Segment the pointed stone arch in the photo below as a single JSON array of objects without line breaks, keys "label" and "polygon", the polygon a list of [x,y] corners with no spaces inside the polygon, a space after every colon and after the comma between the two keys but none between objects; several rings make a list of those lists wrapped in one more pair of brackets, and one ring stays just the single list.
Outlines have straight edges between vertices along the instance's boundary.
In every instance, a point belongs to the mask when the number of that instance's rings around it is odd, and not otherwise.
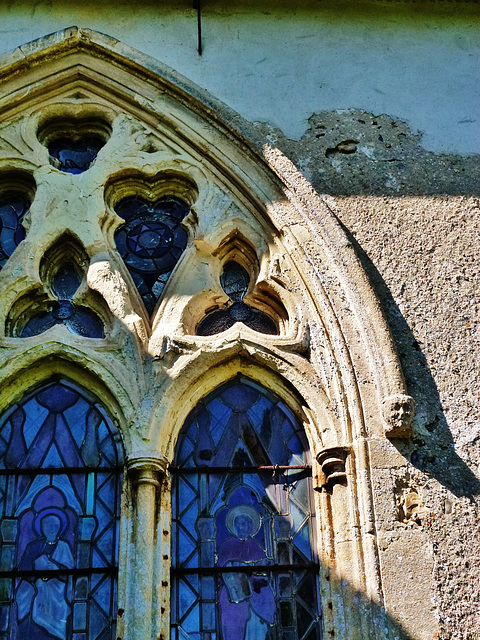
[{"label": "pointed stone arch", "polygon": [[[251,366],[268,378],[282,377],[294,387],[303,367],[307,380],[302,398],[312,418],[311,433],[323,433],[317,444],[318,508],[334,523],[345,508],[352,537],[350,551],[342,552],[333,535],[325,535],[323,558],[375,602],[381,602],[382,592],[379,575],[370,477],[369,440],[408,436],[414,401],[407,395],[401,367],[385,317],[353,247],[328,205],[281,152],[259,141],[250,125],[213,97],[167,67],[103,34],[73,27],[16,49],[0,62],[0,177],[21,171],[32,176],[36,185],[28,235],[0,276],[0,286],[12,289],[10,297],[22,295],[22,282],[32,280],[29,264],[40,264],[45,247],[72,230],[91,261],[86,278],[90,287],[101,294],[116,320],[110,342],[89,347],[78,344],[66,346],[88,368],[100,372],[114,394],[116,371],[122,382],[122,395],[128,387],[140,406],[128,454],[134,474],[164,471],[174,446],[158,454],[152,443],[169,442],[181,426],[173,408],[185,399],[189,383],[201,385],[209,369],[219,370],[228,362],[228,377]],[[116,185],[126,193],[140,183],[147,198],[184,193],[192,212],[185,223],[191,240],[169,279],[151,319],[131,288],[113,242],[114,231],[120,223],[113,206],[120,196],[109,197]],[[206,312],[218,290],[218,251],[238,231],[256,253],[255,280],[263,292],[274,291],[285,311],[280,336],[255,335],[238,325],[213,340],[195,336],[184,311],[193,299],[191,318],[201,317],[203,299]],[[48,143],[57,124],[64,132],[78,121],[85,132],[101,132],[105,139],[90,169],[79,176],[66,178],[49,156]],[[136,622],[126,616],[124,637],[133,637],[133,629],[169,631],[157,612],[169,599],[148,579],[154,553],[143,566],[148,604]],[[10,358],[19,355],[24,367],[32,366],[42,350],[7,341]],[[312,397],[316,387],[330,417],[324,431]],[[331,493],[331,480],[339,473],[352,479],[347,488]],[[370,625],[359,611],[353,611],[346,625]],[[156,575],[168,582],[168,563],[162,560]],[[58,335],[51,353],[63,351]],[[130,593],[125,600],[132,608],[137,596]],[[9,376],[18,369],[9,361]]]}]

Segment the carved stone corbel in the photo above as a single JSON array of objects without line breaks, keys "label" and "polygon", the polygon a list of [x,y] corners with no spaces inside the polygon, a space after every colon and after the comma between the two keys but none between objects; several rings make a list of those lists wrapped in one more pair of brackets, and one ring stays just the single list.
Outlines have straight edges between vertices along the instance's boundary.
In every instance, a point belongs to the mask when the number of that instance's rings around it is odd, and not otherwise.
[{"label": "carved stone corbel", "polygon": [[316,490],[331,490],[335,484],[347,485],[346,460],[350,452],[350,448],[338,446],[325,449],[316,456],[321,470],[319,480],[319,484]]}]

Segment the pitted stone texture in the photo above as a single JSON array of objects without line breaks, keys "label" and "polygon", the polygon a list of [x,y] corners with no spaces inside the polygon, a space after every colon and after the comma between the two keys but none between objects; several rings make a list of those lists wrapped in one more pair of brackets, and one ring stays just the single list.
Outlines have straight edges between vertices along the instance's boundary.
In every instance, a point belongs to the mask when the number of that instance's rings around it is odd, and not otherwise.
[{"label": "pitted stone texture", "polygon": [[[480,482],[480,421],[479,417],[480,385],[477,366],[480,359],[480,295],[479,286],[480,266],[478,257],[480,209],[478,199],[471,197],[370,197],[328,198],[328,202],[349,230],[381,301],[394,336],[405,373],[408,391],[415,399],[416,413],[412,426],[414,438],[407,444],[394,443],[399,453],[409,460],[407,471],[423,489],[427,513],[422,526],[428,541],[425,553],[433,552],[433,559],[430,597],[438,608],[442,640],[477,640],[480,623],[478,608],[480,597],[480,511],[479,506]],[[393,505],[390,498],[384,516],[380,495],[376,495],[377,516],[381,531],[390,528]],[[372,465],[383,464],[385,443],[372,458]],[[404,477],[404,470],[399,467],[398,478]]]}]

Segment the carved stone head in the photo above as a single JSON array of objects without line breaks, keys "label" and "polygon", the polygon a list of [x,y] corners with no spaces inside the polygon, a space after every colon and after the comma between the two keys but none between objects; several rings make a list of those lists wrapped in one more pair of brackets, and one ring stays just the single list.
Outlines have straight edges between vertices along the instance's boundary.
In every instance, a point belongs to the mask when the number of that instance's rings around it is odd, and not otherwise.
[{"label": "carved stone head", "polygon": [[398,394],[390,396],[384,399],[382,405],[382,415],[384,420],[385,430],[385,435],[390,438],[408,438],[411,434],[411,425],[414,414],[414,401],[411,396]]}]

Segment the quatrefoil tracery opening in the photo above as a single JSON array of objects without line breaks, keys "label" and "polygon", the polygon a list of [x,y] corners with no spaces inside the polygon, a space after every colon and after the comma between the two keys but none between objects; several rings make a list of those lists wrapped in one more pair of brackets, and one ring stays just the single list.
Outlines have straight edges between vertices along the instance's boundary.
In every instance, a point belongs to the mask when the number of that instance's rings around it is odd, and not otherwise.
[{"label": "quatrefoil tracery opening", "polygon": [[86,286],[85,275],[89,260],[82,246],[71,235],[65,234],[45,253],[40,266],[40,279],[42,284],[38,284],[16,300],[9,312],[6,322],[6,335],[25,338],[38,335],[57,325],[64,325],[72,334],[87,338],[105,338],[105,322],[109,320],[109,315],[101,298]]},{"label": "quatrefoil tracery opening", "polygon": [[181,223],[189,213],[189,204],[174,196],[164,196],[152,203],[139,196],[130,196],[120,201],[116,208],[116,213],[126,221],[114,235],[117,249],[126,265],[149,314],[153,312],[157,302],[164,289],[169,277],[187,245],[188,235]]}]

